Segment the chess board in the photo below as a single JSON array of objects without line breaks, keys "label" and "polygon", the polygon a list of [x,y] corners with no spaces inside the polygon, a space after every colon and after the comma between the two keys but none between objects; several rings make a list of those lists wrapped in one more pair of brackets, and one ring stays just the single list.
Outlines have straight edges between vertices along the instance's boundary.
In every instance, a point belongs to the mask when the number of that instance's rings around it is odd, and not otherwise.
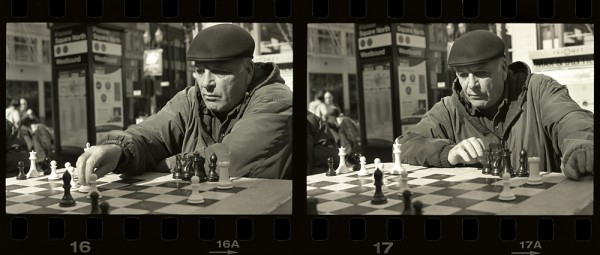
[{"label": "chess board", "polygon": [[[233,188],[225,190],[217,189],[216,182],[208,182],[200,183],[199,189],[205,201],[203,204],[192,205],[187,203],[187,199],[191,192],[191,186],[189,182],[173,179],[171,174],[150,172],[143,175],[121,180],[120,175],[112,173],[98,179],[98,189],[102,196],[97,202],[101,203],[105,201],[110,204],[109,214],[267,214],[271,213],[282,214],[291,214],[291,206],[284,206],[291,203],[292,183],[288,180],[279,180],[244,178],[232,178]],[[6,178],[6,214],[89,214],[91,210],[91,201],[86,194],[72,188],[71,193],[77,205],[73,207],[60,207],[59,203],[64,193],[63,180],[48,181],[47,176],[43,176],[24,180],[18,180],[14,177]],[[62,176],[63,168],[57,171]]]},{"label": "chess board", "polygon": [[[543,184],[534,186],[526,183],[526,177],[511,178],[510,185],[517,199],[510,201],[501,201],[498,197],[503,188],[503,183],[500,177],[482,174],[477,168],[430,168],[403,164],[408,173],[408,183],[412,193],[412,201],[420,201],[424,204],[423,215],[487,215],[491,214],[534,215],[563,215],[576,214],[586,208],[592,208],[593,196],[593,178],[585,178],[579,181],[568,180],[562,173],[542,173]],[[384,162],[383,177],[385,186],[381,188],[388,202],[380,205],[374,205],[370,203],[375,191],[373,173],[375,169],[373,164],[367,165],[367,169],[372,175],[364,177],[357,176],[357,172],[352,172],[335,176],[326,176],[325,173],[307,176],[307,196],[318,199],[317,210],[319,214],[350,215],[400,215],[404,208],[402,196],[398,194],[400,175],[390,175],[389,170],[394,164]]]}]

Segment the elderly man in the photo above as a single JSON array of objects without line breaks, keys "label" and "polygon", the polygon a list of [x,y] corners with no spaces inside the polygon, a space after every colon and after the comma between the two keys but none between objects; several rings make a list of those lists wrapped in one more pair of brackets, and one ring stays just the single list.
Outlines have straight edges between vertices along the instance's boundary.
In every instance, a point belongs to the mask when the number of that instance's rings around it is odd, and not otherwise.
[{"label": "elderly man", "polygon": [[254,40],[246,30],[228,23],[207,28],[199,32],[193,40],[187,53],[187,60],[194,61],[196,69],[194,75],[196,84],[186,88],[178,93],[156,114],[124,131],[112,131],[105,140],[101,141],[99,146],[93,146],[80,156],[77,161],[78,172],[86,184],[89,180],[89,176],[94,173],[100,177],[109,172],[128,174],[139,174],[148,170],[155,170],[167,172],[175,167],[175,155],[198,152],[206,159],[204,168],[208,170],[208,159],[215,151],[220,160],[230,160],[230,175],[258,178],[291,178],[291,163],[292,91],[285,85],[278,68],[274,63],[253,63]]},{"label": "elderly man", "polygon": [[519,162],[519,153],[524,147],[530,157],[540,157],[540,169],[558,172],[562,169],[565,175],[574,180],[584,175],[593,174],[593,138],[594,134],[593,113],[582,109],[569,96],[566,87],[549,77],[541,74],[532,74],[528,66],[520,61],[508,65],[504,55],[504,43],[500,38],[491,32],[479,30],[466,33],[455,41],[449,53],[448,64],[458,76],[452,85],[453,95],[444,98],[430,109],[418,124],[401,137],[403,159],[411,164],[430,166],[449,167],[461,164],[475,164],[484,154],[485,150],[494,144],[505,144],[510,151],[513,165]]}]

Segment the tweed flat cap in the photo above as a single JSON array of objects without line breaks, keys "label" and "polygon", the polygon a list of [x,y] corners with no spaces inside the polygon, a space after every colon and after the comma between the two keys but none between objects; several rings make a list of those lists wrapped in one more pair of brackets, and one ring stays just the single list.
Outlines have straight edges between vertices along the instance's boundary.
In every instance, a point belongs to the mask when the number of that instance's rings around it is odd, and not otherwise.
[{"label": "tweed flat cap", "polygon": [[252,58],[255,46],[254,40],[248,32],[239,26],[230,24],[220,24],[201,30],[194,38],[187,53],[186,58],[189,61],[212,61],[227,60],[242,57],[247,57]]},{"label": "tweed flat cap", "polygon": [[448,58],[448,64],[450,67],[463,66],[484,63],[502,56],[504,55],[505,44],[500,37],[493,33],[485,30],[476,30],[464,34],[455,41],[452,46]]}]

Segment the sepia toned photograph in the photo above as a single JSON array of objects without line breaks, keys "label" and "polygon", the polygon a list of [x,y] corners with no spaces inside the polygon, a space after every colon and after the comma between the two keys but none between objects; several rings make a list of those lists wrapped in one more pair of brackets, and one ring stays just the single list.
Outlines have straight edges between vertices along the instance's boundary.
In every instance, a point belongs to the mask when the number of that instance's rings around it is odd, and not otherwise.
[{"label": "sepia toned photograph", "polygon": [[594,105],[594,24],[513,23],[338,23],[334,24],[308,24],[307,47],[307,115],[308,127],[307,206],[308,214],[343,215],[593,215]]},{"label": "sepia toned photograph", "polygon": [[292,214],[292,190],[293,36],[292,24],[283,23],[6,23],[6,214]]}]

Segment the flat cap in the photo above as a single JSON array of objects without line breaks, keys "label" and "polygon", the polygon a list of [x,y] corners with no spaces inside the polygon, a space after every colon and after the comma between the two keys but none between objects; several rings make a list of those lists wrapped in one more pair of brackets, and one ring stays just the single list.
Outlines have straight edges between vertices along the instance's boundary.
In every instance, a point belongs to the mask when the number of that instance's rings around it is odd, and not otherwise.
[{"label": "flat cap", "polygon": [[244,29],[236,25],[228,24],[220,24],[202,30],[196,35],[192,41],[189,49],[185,58],[189,61],[214,61],[227,60],[242,57],[247,57],[252,58],[255,46],[254,38]]},{"label": "flat cap", "polygon": [[464,66],[488,62],[504,55],[505,44],[500,37],[493,33],[485,30],[476,30],[464,34],[455,41],[452,46],[448,58],[448,65],[451,67]]}]

